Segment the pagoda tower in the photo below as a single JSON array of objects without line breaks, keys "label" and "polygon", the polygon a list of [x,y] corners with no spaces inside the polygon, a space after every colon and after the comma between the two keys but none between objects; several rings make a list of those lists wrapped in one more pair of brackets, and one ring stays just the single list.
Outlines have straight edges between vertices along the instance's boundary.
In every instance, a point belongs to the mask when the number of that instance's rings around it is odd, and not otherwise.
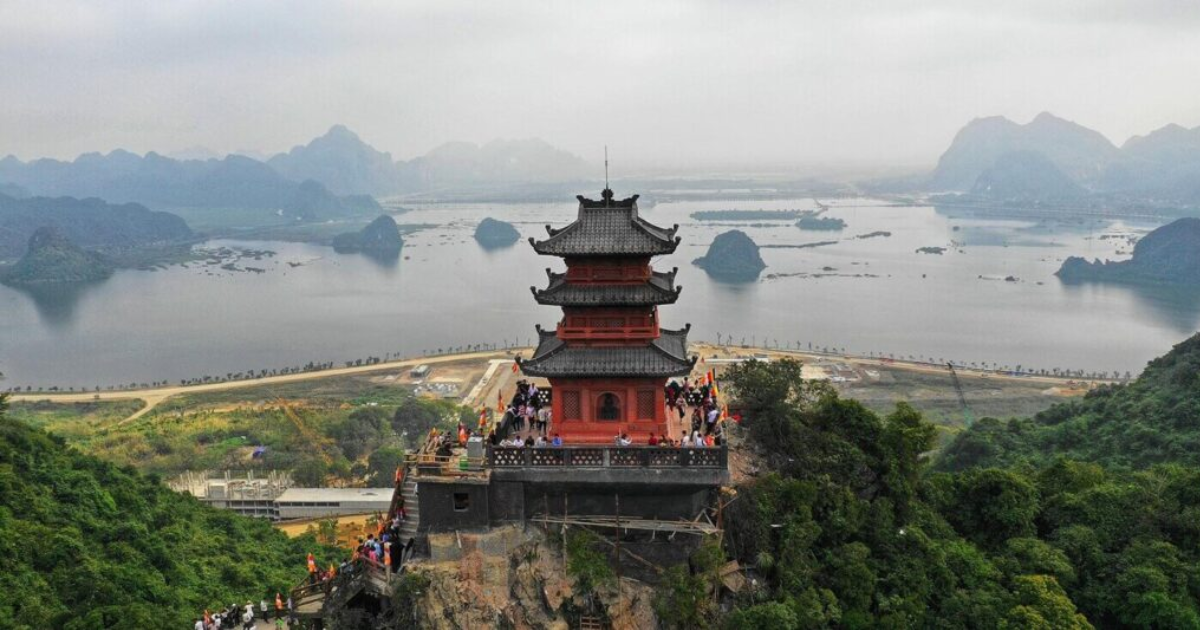
[{"label": "pagoda tower", "polygon": [[569,443],[611,443],[616,435],[626,432],[637,444],[645,444],[651,431],[660,436],[668,432],[664,390],[668,378],[688,375],[697,359],[687,357],[687,334],[691,324],[680,330],[666,330],[659,326],[658,305],[675,303],[682,289],[674,284],[677,269],[662,273],[651,268],[652,257],[673,253],[679,244],[678,225],[666,230],[638,217],[637,196],[614,201],[612,190],[605,188],[599,201],[580,196],[577,220],[559,230],[547,225],[548,239],[529,239],[537,254],[561,257],[567,270],[557,274],[547,267],[548,285],[545,289],[530,288],[538,304],[562,307],[563,317],[553,332],[538,328],[539,343],[531,359],[517,361],[525,375],[548,378],[552,389],[552,430]]}]

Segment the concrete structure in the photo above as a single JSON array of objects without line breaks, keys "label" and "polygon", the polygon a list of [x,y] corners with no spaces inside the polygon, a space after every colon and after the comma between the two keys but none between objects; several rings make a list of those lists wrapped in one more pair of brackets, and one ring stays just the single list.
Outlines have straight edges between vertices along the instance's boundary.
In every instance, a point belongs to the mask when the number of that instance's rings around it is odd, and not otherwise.
[{"label": "concrete structure", "polygon": [[337,515],[370,513],[374,512],[387,513],[391,504],[394,488],[289,488],[274,500],[277,518],[283,520],[314,518]]},{"label": "concrete structure", "polygon": [[247,472],[244,477],[235,477],[227,470],[221,478],[209,478],[207,473],[187,472],[170,481],[169,486],[176,491],[191,494],[203,502],[215,508],[231,510],[245,516],[265,518],[272,520],[286,520],[389,511],[394,488],[293,488],[291,478],[285,473],[270,472],[266,477],[256,477],[253,471]]}]

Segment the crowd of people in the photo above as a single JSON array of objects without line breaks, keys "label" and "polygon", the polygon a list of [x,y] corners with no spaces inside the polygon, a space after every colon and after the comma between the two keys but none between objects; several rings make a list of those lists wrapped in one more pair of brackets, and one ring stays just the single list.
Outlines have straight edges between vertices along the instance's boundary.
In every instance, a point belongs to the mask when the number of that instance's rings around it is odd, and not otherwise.
[{"label": "crowd of people", "polygon": [[[351,553],[349,559],[338,565],[330,564],[326,569],[319,566],[313,553],[307,554],[306,563],[309,584],[327,584],[341,574],[352,574],[361,568],[361,564],[365,561],[397,573],[406,559],[414,553],[415,538],[409,537],[406,543],[401,542],[401,529],[408,516],[402,502],[391,519],[380,519],[374,532],[359,538]],[[256,627],[256,619],[275,622],[275,627],[279,629],[288,628],[295,620],[293,601],[291,597],[284,598],[282,594],[276,593],[272,606],[265,598],[260,603],[257,610],[252,602],[248,602],[243,606],[233,605],[215,612],[207,611],[195,622],[194,630],[235,630],[239,628],[248,630]]]},{"label": "crowd of people", "polygon": [[[673,430],[662,434],[650,433],[646,445],[688,448],[706,448],[723,446],[726,438],[724,427],[727,414],[719,402],[719,392],[714,373],[710,371],[698,379],[671,380],[664,388],[668,419],[677,415],[679,426],[678,437],[672,437]],[[461,423],[458,428],[459,444],[463,447],[472,435],[487,435],[488,442],[494,446],[535,448],[560,447],[564,445],[562,437],[551,429],[552,416],[548,391],[538,389],[535,384],[523,380],[518,382],[516,394],[506,406],[501,402],[504,413],[501,421],[496,424],[491,423],[489,410],[481,411],[479,431],[475,433]],[[634,440],[626,432],[614,436],[613,441],[616,446],[634,446]],[[444,440],[448,455],[450,450],[449,440]]]},{"label": "crowd of people", "polygon": [[293,603],[290,597],[285,600],[281,593],[276,593],[273,604],[269,604],[265,598],[261,600],[257,609],[251,600],[244,605],[233,604],[215,612],[206,609],[202,616],[195,621],[194,630],[235,630],[239,628],[246,630],[256,629],[256,619],[261,619],[269,623],[273,619],[277,629],[287,628],[294,620],[292,615]]}]

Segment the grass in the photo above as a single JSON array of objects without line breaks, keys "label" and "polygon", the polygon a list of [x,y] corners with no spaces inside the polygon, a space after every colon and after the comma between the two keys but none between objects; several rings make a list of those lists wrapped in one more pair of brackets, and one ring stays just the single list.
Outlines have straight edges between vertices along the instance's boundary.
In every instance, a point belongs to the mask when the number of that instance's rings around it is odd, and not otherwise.
[{"label": "grass", "polygon": [[[857,400],[878,413],[886,414],[891,412],[897,402],[906,401],[923,414],[925,418],[937,426],[939,431],[939,440],[943,445],[966,426],[965,415],[949,375],[881,368],[879,380],[866,379],[860,383],[852,383],[839,387],[843,396]],[[1049,395],[1045,392],[1047,385],[1039,383],[1023,383],[1007,380],[960,377],[965,399],[974,418],[992,417],[1003,418],[1031,416],[1063,400],[1061,396]]]},{"label": "grass", "polygon": [[[345,478],[356,464],[366,465],[366,455],[357,461],[348,460],[335,439],[357,408],[378,407],[389,417],[397,406],[413,398],[407,386],[372,382],[378,375],[349,375],[336,377],[185,395],[168,399],[143,416],[124,424],[120,422],[142,408],[142,401],[108,401],[71,404],[42,402],[13,403],[11,416],[55,433],[84,451],[120,465],[131,465],[141,470],[170,477],[186,470],[223,469],[291,470],[306,460],[330,458],[330,467]],[[277,401],[283,397],[300,419],[303,431],[282,409]],[[439,403],[447,415],[447,424],[458,407],[450,403]],[[262,457],[252,458],[255,448],[267,447]],[[402,421],[399,428],[408,430]]]}]

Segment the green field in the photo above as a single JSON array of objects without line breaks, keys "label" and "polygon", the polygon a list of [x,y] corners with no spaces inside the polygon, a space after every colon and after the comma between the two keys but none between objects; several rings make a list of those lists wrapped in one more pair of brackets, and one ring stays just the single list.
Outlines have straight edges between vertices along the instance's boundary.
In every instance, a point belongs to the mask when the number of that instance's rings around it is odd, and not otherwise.
[{"label": "green field", "polygon": [[[462,418],[474,419],[474,413],[451,402],[413,397],[406,387],[374,383],[369,376],[357,375],[181,396],[167,400],[142,417],[126,422],[121,422],[142,407],[142,402],[51,403],[41,402],[12,404],[12,417],[57,434],[84,451],[121,465],[132,465],[146,472],[172,476],[186,470],[222,469],[290,470],[307,483],[367,482],[373,472],[393,470],[395,458],[434,426],[452,427]],[[284,410],[279,400],[284,398],[296,417],[294,421]]]}]

